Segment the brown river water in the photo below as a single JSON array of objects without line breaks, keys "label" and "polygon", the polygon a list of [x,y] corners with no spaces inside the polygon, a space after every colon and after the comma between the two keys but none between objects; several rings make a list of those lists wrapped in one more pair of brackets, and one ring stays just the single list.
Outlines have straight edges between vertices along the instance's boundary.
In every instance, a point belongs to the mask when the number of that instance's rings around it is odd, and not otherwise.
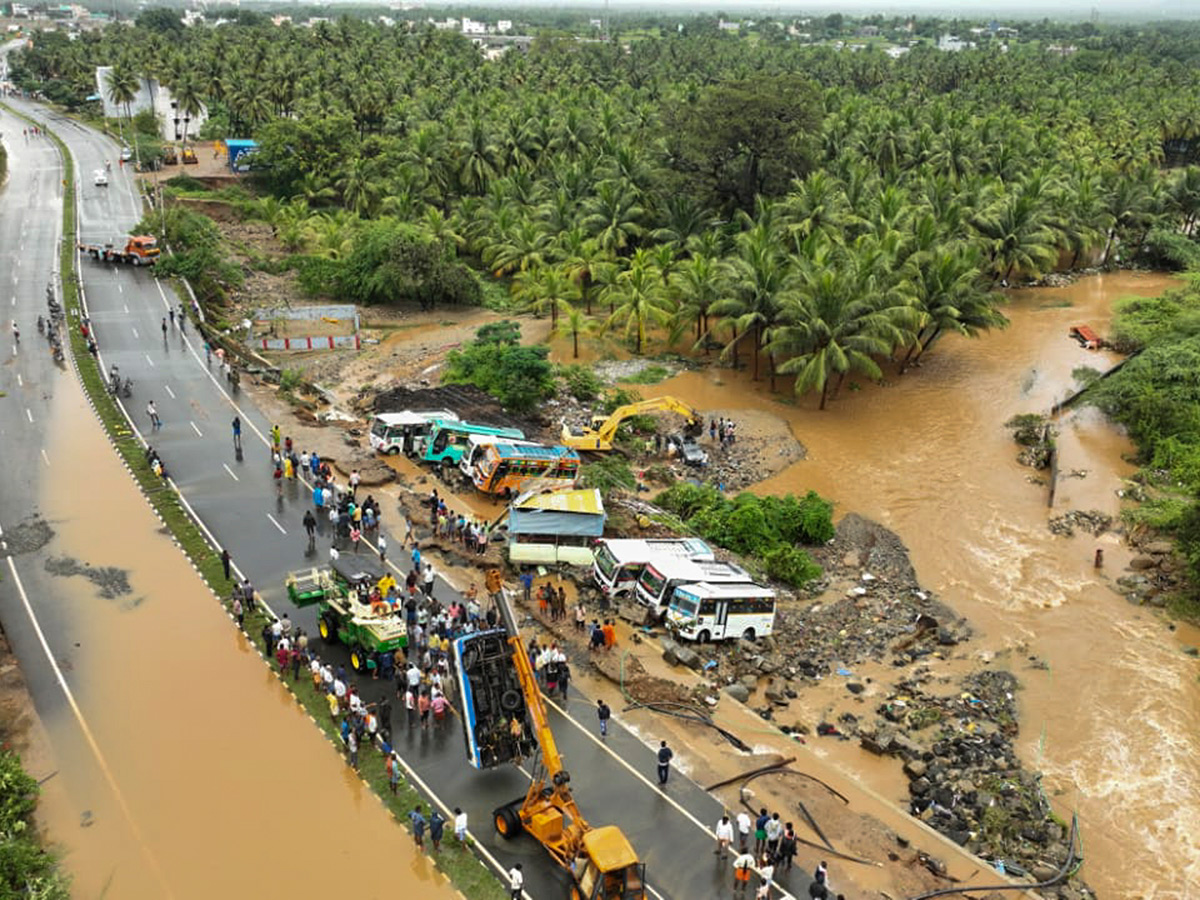
[{"label": "brown river water", "polygon": [[313,725],[220,608],[181,553],[168,538],[116,458],[77,388],[57,390],[47,451],[51,477],[40,507],[56,534],[47,551],[98,566],[127,569],[132,593],[113,600],[101,598],[93,585],[78,577],[58,579],[51,603],[69,620],[79,646],[60,659],[111,779],[110,783],[69,710],[45,720],[58,773],[48,784],[41,811],[50,839],[61,846],[79,898],[333,897],[353,882],[356,896],[376,898],[402,893],[436,899],[457,896]]},{"label": "brown river water", "polygon": [[[1083,875],[1103,898],[1180,898],[1200,896],[1200,695],[1196,661],[1181,653],[1181,644],[1200,645],[1200,634],[1185,627],[1172,634],[1152,612],[1132,606],[1109,587],[1131,557],[1115,536],[1058,538],[1048,531],[1047,489],[1027,482],[1032,471],[1016,463],[1016,447],[1002,423],[1017,413],[1044,411],[1073,388],[1072,370],[1082,364],[1105,369],[1116,357],[1084,350],[1066,336],[1069,326],[1085,322],[1104,335],[1111,321],[1113,300],[1128,295],[1156,296],[1173,283],[1164,276],[1123,273],[1084,278],[1071,286],[1011,292],[1009,329],[974,340],[947,338],[931,349],[921,368],[843,393],[821,413],[813,397],[791,403],[786,391],[773,399],[763,383],[723,368],[684,373],[643,392],[675,395],[702,410],[752,408],[772,411],[786,420],[809,456],[755,487],[756,491],[780,494],[814,489],[838,502],[840,512],[857,511],[894,529],[907,544],[921,581],[976,627],[978,650],[1003,651],[1023,684],[1020,752],[1029,766],[1044,773],[1046,790],[1061,813],[1079,812],[1087,860]],[[1121,480],[1135,469],[1124,457],[1134,450],[1128,439],[1091,409],[1068,413],[1059,424],[1062,474],[1054,511],[1097,509],[1117,515]],[[1100,573],[1091,568],[1095,548],[1105,547],[1106,566]],[[1049,661],[1049,671],[1034,670],[1025,660],[1035,655]],[[900,799],[894,780],[884,792]],[[1086,478],[1067,477],[1072,470],[1086,471]]]}]

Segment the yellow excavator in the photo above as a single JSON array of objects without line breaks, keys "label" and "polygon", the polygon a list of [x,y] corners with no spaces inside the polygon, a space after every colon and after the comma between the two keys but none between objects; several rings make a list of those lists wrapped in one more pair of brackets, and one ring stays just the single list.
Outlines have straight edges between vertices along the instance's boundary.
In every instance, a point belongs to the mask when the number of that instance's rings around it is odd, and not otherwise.
[{"label": "yellow excavator", "polygon": [[703,420],[700,413],[676,398],[665,396],[620,406],[611,415],[593,417],[591,426],[575,431],[564,423],[561,438],[562,444],[577,450],[588,451],[607,451],[613,449],[613,440],[622,422],[632,416],[659,411],[672,411],[684,416],[687,421],[684,430],[685,435],[696,437],[703,431]]},{"label": "yellow excavator", "polygon": [[522,644],[514,615],[506,598],[501,595],[499,607],[530,722],[540,750],[535,759],[529,789],[524,797],[494,810],[494,825],[502,838],[513,838],[523,830],[543,845],[556,861],[572,874],[570,900],[646,900],[645,869],[623,832],[616,826],[593,827],[585,819],[577,806],[570,787],[570,775],[565,769],[547,718],[546,710],[528,654]]}]

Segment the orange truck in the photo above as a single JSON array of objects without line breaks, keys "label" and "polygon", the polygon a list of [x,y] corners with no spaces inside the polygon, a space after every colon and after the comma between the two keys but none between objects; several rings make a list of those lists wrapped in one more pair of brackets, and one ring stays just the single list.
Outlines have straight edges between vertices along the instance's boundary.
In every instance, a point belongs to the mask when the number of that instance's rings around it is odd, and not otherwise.
[{"label": "orange truck", "polygon": [[130,236],[122,248],[113,243],[99,244],[78,243],[79,250],[97,261],[130,264],[134,266],[149,266],[154,264],[161,251],[154,236],[146,235]]}]

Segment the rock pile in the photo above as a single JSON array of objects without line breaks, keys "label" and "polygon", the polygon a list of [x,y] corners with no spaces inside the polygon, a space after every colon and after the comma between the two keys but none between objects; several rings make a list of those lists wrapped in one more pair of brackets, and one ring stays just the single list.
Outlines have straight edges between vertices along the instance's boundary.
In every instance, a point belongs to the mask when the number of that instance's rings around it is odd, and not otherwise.
[{"label": "rock pile", "polygon": [[1113,522],[1113,518],[1105,513],[1095,510],[1086,511],[1072,510],[1064,514],[1053,517],[1048,521],[1048,527],[1053,534],[1060,536],[1072,537],[1077,529],[1093,535],[1099,535],[1109,530]]}]

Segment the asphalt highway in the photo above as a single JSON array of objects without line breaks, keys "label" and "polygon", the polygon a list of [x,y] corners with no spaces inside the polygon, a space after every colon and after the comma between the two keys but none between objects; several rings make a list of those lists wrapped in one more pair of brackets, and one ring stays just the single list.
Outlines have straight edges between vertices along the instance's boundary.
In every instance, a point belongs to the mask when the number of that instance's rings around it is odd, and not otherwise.
[{"label": "asphalt highway", "polygon": [[[195,334],[163,320],[180,300],[148,270],[101,264],[83,257],[79,262],[86,303],[105,367],[115,364],[133,383],[133,398],[124,401],[137,428],[159,453],[170,475],[210,532],[278,613],[289,607],[282,585],[288,571],[327,561],[328,540],[319,537],[317,559],[307,555],[301,519],[310,502],[309,492],[295,483],[277,496],[266,439],[271,424],[245,397],[233,396]],[[553,727],[581,808],[592,824],[619,824],[646,863],[652,894],[660,898],[708,898],[731,895],[732,873],[713,853],[712,827],[721,815],[720,804],[677,772],[665,791],[656,785],[654,753],[616,720],[606,741],[598,740],[593,702],[576,693],[565,711],[552,709]],[[425,789],[447,807],[461,806],[469,813],[474,836],[501,867],[523,861],[528,895],[537,899],[565,897],[567,880],[532,839],[501,840],[490,826],[492,808],[524,794],[528,777],[514,766],[481,773],[469,767],[457,722],[431,732],[409,731],[393,695],[394,744]],[[29,197],[29,203],[0,203],[0,302],[31,323],[44,301],[45,283],[52,270],[61,195],[53,149],[47,139],[15,146],[9,131],[22,126],[5,114],[0,119],[13,173],[8,196]],[[80,236],[89,241],[122,240],[143,216],[128,172],[116,164],[119,148],[105,136],[31,103],[10,100],[13,106],[56,129],[74,156],[80,184]],[[35,332],[27,338],[23,326],[21,351],[0,369],[7,410],[30,409],[30,417],[6,415],[0,426],[0,444],[11,474],[0,508],[4,523],[13,522],[32,501],[45,464],[34,450],[42,440],[36,413],[39,400],[65,372],[52,364]],[[235,414],[242,418],[244,453],[234,453],[230,423]],[[313,611],[289,609],[290,615],[312,635],[316,633]],[[93,186],[92,177],[108,160],[113,161],[108,187]],[[349,665],[343,647],[321,647],[322,656]],[[23,662],[31,659],[28,641],[18,632],[13,645]],[[361,686],[368,701],[391,688],[368,682]],[[788,882],[793,893],[802,893],[808,879],[797,871]],[[152,429],[145,407],[154,401],[162,428]],[[26,665],[35,693],[48,682]],[[436,595],[448,600],[454,589],[439,580]],[[71,640],[68,627],[55,640]]]}]

